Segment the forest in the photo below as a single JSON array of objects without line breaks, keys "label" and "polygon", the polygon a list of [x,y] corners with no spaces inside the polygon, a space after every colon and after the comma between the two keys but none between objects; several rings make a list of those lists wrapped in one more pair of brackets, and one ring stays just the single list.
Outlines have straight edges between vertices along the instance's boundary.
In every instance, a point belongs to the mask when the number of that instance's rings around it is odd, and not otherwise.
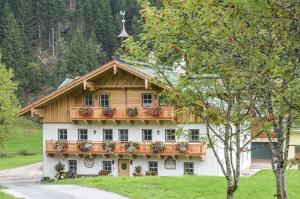
[{"label": "forest", "polygon": [[15,75],[14,80],[18,82],[18,86],[17,95],[22,105],[27,104],[36,99],[52,91],[66,78],[73,78],[84,74],[90,71],[113,58],[115,50],[121,45],[121,39],[117,38],[122,28],[120,10],[126,11],[126,30],[132,36],[139,34],[139,22],[140,20],[138,3],[134,0],[22,0],[0,0],[0,34],[1,62],[8,68],[13,69]]}]

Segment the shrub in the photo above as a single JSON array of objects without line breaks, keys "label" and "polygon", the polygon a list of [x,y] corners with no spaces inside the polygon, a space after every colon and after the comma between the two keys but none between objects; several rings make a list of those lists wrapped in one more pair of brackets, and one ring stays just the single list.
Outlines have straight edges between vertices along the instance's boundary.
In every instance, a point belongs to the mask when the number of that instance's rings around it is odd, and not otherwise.
[{"label": "shrub", "polygon": [[8,154],[4,152],[0,152],[0,158],[7,157],[8,157]]},{"label": "shrub", "polygon": [[159,174],[157,172],[153,171],[146,171],[145,174],[147,176],[156,176]]},{"label": "shrub", "polygon": [[152,142],[150,146],[153,153],[158,153],[165,149],[165,144],[163,142],[159,141],[153,143]]},{"label": "shrub", "polygon": [[30,152],[29,151],[25,149],[20,149],[22,150],[19,150],[16,154],[24,156],[36,155],[34,153]]},{"label": "shrub", "polygon": [[64,175],[65,171],[64,173],[65,165],[63,164],[59,161],[55,166],[56,173],[55,177],[59,180],[64,178]]},{"label": "shrub", "polygon": [[134,173],[133,171],[133,176],[143,176],[142,171],[142,167],[140,166],[136,166],[135,169]]},{"label": "shrub", "polygon": [[102,176],[106,176],[110,175],[111,172],[109,171],[100,170],[99,175]]},{"label": "shrub", "polygon": [[41,182],[42,183],[48,183],[54,181],[54,179],[49,178],[51,177],[46,176],[44,177],[42,177]]}]

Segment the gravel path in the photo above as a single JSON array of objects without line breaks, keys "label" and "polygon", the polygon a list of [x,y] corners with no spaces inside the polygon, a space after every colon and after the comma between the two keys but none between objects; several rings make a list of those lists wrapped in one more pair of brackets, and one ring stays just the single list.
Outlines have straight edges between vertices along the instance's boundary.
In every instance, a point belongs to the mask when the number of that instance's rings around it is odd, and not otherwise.
[{"label": "gravel path", "polygon": [[84,187],[80,186],[70,185],[48,185],[38,184],[42,176],[42,163],[39,163],[31,165],[13,169],[0,171],[0,184],[5,185],[8,189],[1,190],[18,198],[31,199],[126,199],[126,198],[116,194],[104,191],[97,189]]}]

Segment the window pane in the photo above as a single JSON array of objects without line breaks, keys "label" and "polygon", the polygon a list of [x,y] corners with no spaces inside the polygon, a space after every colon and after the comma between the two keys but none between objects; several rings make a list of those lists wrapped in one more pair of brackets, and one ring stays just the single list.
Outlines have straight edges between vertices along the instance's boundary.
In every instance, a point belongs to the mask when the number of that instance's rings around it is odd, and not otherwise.
[{"label": "window pane", "polygon": [[77,173],[77,161],[75,160],[71,160],[67,161],[69,162],[69,171],[74,172],[72,173]]},{"label": "window pane", "polygon": [[58,129],[58,140],[67,140],[67,129]]},{"label": "window pane", "polygon": [[124,142],[128,142],[128,130],[126,129],[119,129],[119,141]]},{"label": "window pane", "polygon": [[156,172],[157,174],[158,170],[158,162],[156,161],[149,161],[149,171]]},{"label": "window pane", "polygon": [[143,129],[142,131],[143,141],[152,141],[152,129]]},{"label": "window pane", "polygon": [[100,97],[100,106],[103,107],[109,107],[109,95],[107,94],[101,94]]},{"label": "window pane", "polygon": [[88,136],[87,129],[79,129],[78,132],[78,140],[88,140]]},{"label": "window pane", "polygon": [[175,130],[173,129],[166,129],[165,136],[166,141],[170,142],[174,142],[175,140]]},{"label": "window pane", "polygon": [[190,140],[191,142],[195,142],[199,141],[199,129],[191,129],[190,132]]},{"label": "window pane", "polygon": [[194,174],[194,163],[192,162],[185,162],[184,165],[184,173],[187,174]]},{"label": "window pane", "polygon": [[148,106],[152,106],[152,94],[150,93],[144,93],[143,95],[142,93],[142,98],[143,106],[150,107]]},{"label": "window pane", "polygon": [[85,95],[84,96],[84,106],[92,106],[93,104],[93,99],[91,94],[87,94]]},{"label": "window pane", "polygon": [[108,171],[111,172],[112,170],[112,162],[110,161],[103,161],[103,169],[104,171]]},{"label": "window pane", "polygon": [[103,129],[103,140],[106,141],[112,141],[113,139],[113,133],[112,129]]}]

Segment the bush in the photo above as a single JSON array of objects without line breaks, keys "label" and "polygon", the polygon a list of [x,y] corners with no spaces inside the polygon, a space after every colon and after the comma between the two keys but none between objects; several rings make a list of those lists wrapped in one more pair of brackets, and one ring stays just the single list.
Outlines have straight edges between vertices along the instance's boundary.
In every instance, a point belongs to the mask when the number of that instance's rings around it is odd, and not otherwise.
[{"label": "bush", "polygon": [[20,149],[22,150],[19,150],[16,154],[24,156],[36,155],[34,153],[30,152],[25,149]]},{"label": "bush", "polygon": [[59,180],[64,178],[65,174],[64,169],[65,169],[65,165],[63,164],[59,161],[55,166],[56,173],[55,177]]},{"label": "bush", "polygon": [[157,176],[157,172],[153,171],[146,171],[145,174],[147,176]]},{"label": "bush", "polygon": [[54,181],[54,179],[49,178],[51,177],[46,176],[44,177],[42,177],[41,182],[42,183],[48,183]]},{"label": "bush", "polygon": [[0,158],[8,157],[8,154],[4,152],[0,152]]},{"label": "bush", "polygon": [[135,169],[134,173],[133,171],[133,176],[143,176],[142,171],[142,167],[140,166],[136,166]]},{"label": "bush", "polygon": [[110,171],[108,171],[100,170],[99,175],[102,176],[106,176],[110,175]]}]

